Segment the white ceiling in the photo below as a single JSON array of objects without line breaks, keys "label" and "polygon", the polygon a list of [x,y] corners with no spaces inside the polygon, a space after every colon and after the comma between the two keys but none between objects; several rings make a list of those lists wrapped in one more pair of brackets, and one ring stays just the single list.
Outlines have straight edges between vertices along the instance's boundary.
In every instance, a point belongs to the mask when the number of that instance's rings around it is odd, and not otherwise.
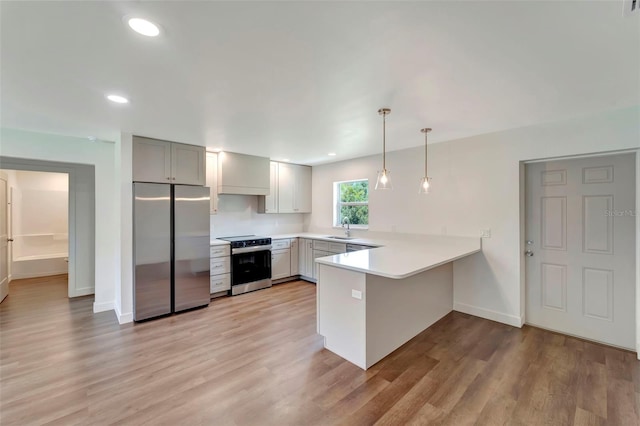
[{"label": "white ceiling", "polygon": [[[116,139],[120,131],[309,164],[316,164],[381,152],[381,120],[376,110],[384,106],[393,109],[386,126],[389,151],[423,144],[422,127],[431,126],[430,143],[640,104],[640,18],[622,16],[622,0],[605,2],[557,1],[379,2],[1,2],[1,126],[110,140]],[[130,31],[121,18],[132,13],[157,21],[164,30],[159,38],[147,38]],[[125,94],[132,101],[127,105],[115,105],[104,99],[107,93]],[[335,158],[326,157],[329,150],[339,153]]]}]

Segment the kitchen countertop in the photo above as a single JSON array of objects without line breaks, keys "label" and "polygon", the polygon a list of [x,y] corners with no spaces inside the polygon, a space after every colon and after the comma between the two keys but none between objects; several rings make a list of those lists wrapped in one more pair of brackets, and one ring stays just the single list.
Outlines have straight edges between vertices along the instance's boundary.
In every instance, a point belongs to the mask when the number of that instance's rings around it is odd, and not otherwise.
[{"label": "kitchen countertop", "polygon": [[210,242],[210,246],[224,245],[228,245],[231,243],[228,241],[217,239],[211,239]]},{"label": "kitchen countertop", "polygon": [[462,237],[425,236],[421,241],[410,241],[394,240],[386,241],[384,247],[341,254],[319,258],[314,261],[320,264],[395,279],[403,279],[411,276],[481,251],[481,243],[480,238]]},{"label": "kitchen countertop", "polygon": [[[280,234],[271,236],[272,240],[296,238],[296,237],[303,238],[326,241],[330,242],[339,243],[363,245],[368,245],[374,247],[379,247],[385,244],[383,240],[352,237],[352,239],[335,238],[331,238],[326,234],[321,234],[311,233],[301,232],[303,233],[287,234]],[[341,235],[338,236],[342,237]]]},{"label": "kitchen countertop", "polygon": [[[325,265],[395,279],[402,279],[425,271],[481,251],[481,239],[476,237],[465,237],[430,235],[415,236],[411,238],[382,239],[354,238],[349,240],[330,238],[325,234],[321,234],[301,232],[297,233],[269,235],[273,240],[297,238],[304,238],[338,243],[368,245],[373,248],[358,251],[317,258],[316,262]],[[211,239],[211,245],[230,244],[225,240]]]}]

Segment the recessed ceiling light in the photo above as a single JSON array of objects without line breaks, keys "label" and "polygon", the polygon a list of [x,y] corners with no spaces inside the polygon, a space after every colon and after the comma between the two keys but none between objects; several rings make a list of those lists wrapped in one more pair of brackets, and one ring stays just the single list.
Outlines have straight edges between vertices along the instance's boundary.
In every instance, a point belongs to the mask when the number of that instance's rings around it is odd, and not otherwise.
[{"label": "recessed ceiling light", "polygon": [[283,159],[282,161],[286,162],[290,162],[290,159]]},{"label": "recessed ceiling light", "polygon": [[159,36],[160,32],[159,26],[145,19],[132,17],[134,18],[128,18],[127,21],[129,27],[138,33],[147,36],[152,37]]},{"label": "recessed ceiling light", "polygon": [[330,152],[329,151],[328,156],[336,156],[336,153],[334,152]]},{"label": "recessed ceiling light", "polygon": [[111,94],[113,95],[107,95],[107,99],[111,101],[116,103],[125,104],[129,102],[129,100],[123,96],[117,95]]}]

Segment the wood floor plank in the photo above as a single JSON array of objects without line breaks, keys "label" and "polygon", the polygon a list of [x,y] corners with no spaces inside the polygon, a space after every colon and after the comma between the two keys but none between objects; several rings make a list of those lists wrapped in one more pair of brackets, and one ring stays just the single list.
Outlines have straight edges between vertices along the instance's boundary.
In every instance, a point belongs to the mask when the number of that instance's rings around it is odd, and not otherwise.
[{"label": "wood floor plank", "polygon": [[323,348],[323,338],[316,334],[316,286],[302,281],[281,284],[270,289],[212,301],[210,307],[138,324],[119,325],[112,312],[92,313],[92,296],[68,300],[66,275],[11,282],[9,296],[0,306],[0,425],[173,425],[177,424],[200,425],[404,425],[602,425],[623,426],[640,424],[640,364],[633,353],[526,326],[519,329],[457,312],[452,312],[365,372]]}]

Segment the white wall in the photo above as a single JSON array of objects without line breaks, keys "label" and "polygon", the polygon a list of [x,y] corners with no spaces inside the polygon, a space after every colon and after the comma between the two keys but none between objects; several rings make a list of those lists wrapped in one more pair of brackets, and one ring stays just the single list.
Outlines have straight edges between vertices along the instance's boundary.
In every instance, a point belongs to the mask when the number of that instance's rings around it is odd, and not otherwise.
[{"label": "white wall", "polygon": [[17,170],[12,173],[13,177],[11,187],[13,198],[11,206],[12,218],[12,225],[13,249],[12,260],[25,256],[41,256],[53,254],[68,253],[68,231],[69,175],[65,173],[38,172]]},{"label": "white wall", "polygon": [[[522,281],[520,211],[520,177],[521,161],[609,151],[640,148],[640,106],[568,121],[521,128],[431,145],[429,149],[429,174],[432,178],[432,193],[427,196],[418,196],[418,185],[423,173],[424,148],[416,148],[389,153],[387,157],[387,168],[391,170],[394,187],[392,191],[370,191],[370,232],[391,232],[479,236],[481,228],[491,228],[492,237],[483,240],[483,253],[454,262],[454,309],[517,326],[523,324],[524,312],[521,302],[524,285]],[[332,226],[332,182],[341,180],[368,178],[371,186],[375,185],[376,171],[381,168],[381,156],[373,156],[320,166],[313,168],[313,211],[307,223],[308,231],[319,232]],[[423,137],[416,128],[416,139]],[[355,231],[356,236],[367,231]],[[393,140],[386,145],[393,148]]]},{"label": "white wall", "polygon": [[[113,143],[100,141],[92,142],[86,139],[1,128],[0,133],[0,155],[15,158],[91,165],[95,167],[95,216],[90,218],[79,217],[75,220],[95,221],[95,294],[94,311],[114,309],[115,289],[119,267],[118,261],[119,217],[117,206],[117,188],[115,171],[115,147]],[[93,186],[93,182],[85,180],[77,183],[79,188],[88,183]],[[86,249],[82,247],[78,247],[79,251]]]},{"label": "white wall", "polygon": [[271,235],[303,232],[305,214],[263,214],[257,213],[257,206],[258,200],[257,196],[235,195],[219,195],[218,214],[210,216],[210,230],[212,237],[247,235]]},{"label": "white wall", "polygon": [[133,221],[132,158],[132,133],[122,133],[119,141],[116,141],[116,171],[120,192],[117,202],[119,212],[119,235],[120,243],[118,250],[119,279],[116,285],[116,294],[115,311],[120,323],[133,322]]}]

